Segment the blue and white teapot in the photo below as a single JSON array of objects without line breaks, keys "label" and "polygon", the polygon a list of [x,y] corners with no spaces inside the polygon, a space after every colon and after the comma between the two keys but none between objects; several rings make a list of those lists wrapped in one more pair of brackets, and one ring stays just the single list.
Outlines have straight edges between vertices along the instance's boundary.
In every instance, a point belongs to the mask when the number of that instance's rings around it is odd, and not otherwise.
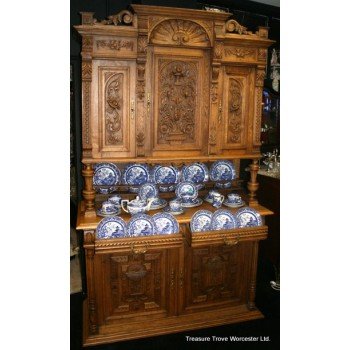
[{"label": "blue and white teapot", "polygon": [[[156,200],[158,198],[148,198],[147,200],[143,200],[138,197],[137,195],[136,199],[130,201],[128,200],[122,200],[121,203],[122,208],[124,211],[133,215],[141,213],[144,213],[150,210],[150,209],[152,202]],[[125,204],[127,205],[125,207],[124,203]]]}]

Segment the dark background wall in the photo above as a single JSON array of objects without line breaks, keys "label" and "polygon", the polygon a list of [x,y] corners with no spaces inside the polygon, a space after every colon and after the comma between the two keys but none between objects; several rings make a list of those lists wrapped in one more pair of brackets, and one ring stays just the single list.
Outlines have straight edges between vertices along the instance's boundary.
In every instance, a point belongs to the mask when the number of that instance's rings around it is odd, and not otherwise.
[{"label": "dark background wall", "polygon": [[[71,29],[70,33],[71,77],[71,165],[74,171],[70,181],[75,185],[74,195],[70,197],[76,204],[81,198],[82,185],[81,168],[81,99],[80,94],[81,88],[80,84],[81,78],[81,60],[80,56],[81,46],[81,39],[73,27],[73,25],[81,24],[81,19],[80,12],[95,12],[94,17],[99,20],[106,19],[107,17],[127,8],[131,4],[138,4],[202,9],[204,4],[217,6],[229,9],[235,19],[242,25],[248,28],[248,30],[255,31],[258,26],[266,26],[270,28],[269,33],[269,38],[277,42],[269,49],[269,61],[271,53],[273,47],[279,49],[280,31],[279,25],[280,11],[279,7],[272,6],[252,1],[244,0],[153,0],[71,0],[70,5],[70,17]],[[265,82],[265,86],[271,85],[268,74]]]}]

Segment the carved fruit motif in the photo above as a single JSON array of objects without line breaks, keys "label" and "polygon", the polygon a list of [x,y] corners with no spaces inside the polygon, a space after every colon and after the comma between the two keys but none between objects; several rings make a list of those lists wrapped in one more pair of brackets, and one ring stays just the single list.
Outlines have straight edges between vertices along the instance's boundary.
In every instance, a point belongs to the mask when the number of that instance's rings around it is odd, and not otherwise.
[{"label": "carved fruit motif", "polygon": [[242,107],[242,87],[240,82],[234,79],[230,79],[229,92],[229,129],[230,133],[229,142],[236,143],[240,142],[241,134]]}]

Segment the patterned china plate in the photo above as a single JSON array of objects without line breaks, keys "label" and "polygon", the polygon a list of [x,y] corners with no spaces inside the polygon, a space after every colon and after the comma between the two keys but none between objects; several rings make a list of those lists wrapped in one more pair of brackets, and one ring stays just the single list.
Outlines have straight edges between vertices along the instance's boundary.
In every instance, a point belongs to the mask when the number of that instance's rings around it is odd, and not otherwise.
[{"label": "patterned china plate", "polygon": [[226,206],[232,208],[237,208],[241,207],[245,205],[245,202],[243,201],[239,203],[235,203],[229,202],[227,199],[222,203]]},{"label": "patterned china plate", "polygon": [[182,204],[182,207],[186,208],[190,208],[200,206],[203,202],[204,201],[200,198],[196,198],[190,201],[191,202],[186,202],[182,201],[181,206]]},{"label": "patterned china plate", "polygon": [[193,182],[187,181],[181,181],[176,187],[175,192],[177,197],[183,199],[181,198],[186,197],[192,199],[193,199],[197,198],[198,194],[198,191],[196,186]]},{"label": "patterned china plate", "polygon": [[156,229],[156,234],[169,234],[178,233],[179,231],[179,225],[177,221],[172,214],[164,212],[162,213],[158,213],[152,216],[155,223]]},{"label": "patterned china plate", "polygon": [[159,192],[157,187],[155,184],[149,183],[148,183],[141,185],[142,186],[138,189],[138,193],[139,197],[143,200],[147,200],[149,198],[154,198],[158,197]]},{"label": "patterned china plate", "polygon": [[182,208],[181,210],[177,211],[172,211],[170,207],[169,206],[163,209],[163,211],[167,213],[169,213],[173,215],[180,215],[184,213],[186,211]]},{"label": "patterned china plate", "polygon": [[192,216],[190,224],[191,232],[198,232],[209,231],[211,228],[212,212],[211,212],[207,210],[199,210]]},{"label": "patterned china plate", "polygon": [[[120,183],[121,177],[121,172],[115,164],[109,163],[99,163],[94,167],[93,184],[96,191],[103,194],[107,194],[112,192],[116,190],[116,184]],[[100,188],[97,186],[111,186],[104,188]]]},{"label": "patterned china plate", "polygon": [[224,209],[218,209],[220,210],[216,210],[212,216],[211,229],[212,230],[218,230],[229,229],[238,228],[238,221],[231,211]]},{"label": "patterned china plate", "polygon": [[203,183],[208,181],[209,177],[209,172],[207,166],[203,163],[194,163],[184,167],[182,170],[182,179],[185,181],[190,181],[196,184],[198,189],[205,187]]},{"label": "patterned china plate", "polygon": [[215,161],[212,165],[210,169],[210,173],[209,175],[211,180],[214,181],[227,182],[232,181],[235,177],[235,171],[233,163],[231,161],[223,160],[218,160],[220,161]]},{"label": "patterned china plate", "polygon": [[179,183],[180,177],[180,173],[179,169],[173,166],[156,165],[153,169],[152,172],[152,177],[155,183],[159,185],[159,190],[162,192],[173,191],[175,188],[175,184]]},{"label": "patterned china plate", "polygon": [[155,229],[155,225],[154,221],[152,217],[146,214],[137,214],[133,216],[132,217],[129,222],[127,227],[128,231],[128,235],[131,237],[135,237],[144,236],[154,235],[156,231]]},{"label": "patterned china plate", "polygon": [[245,207],[238,210],[235,214],[239,225],[239,227],[244,227],[261,226],[262,224],[262,219],[260,213],[258,212],[254,209],[249,207]]},{"label": "patterned china plate", "polygon": [[107,217],[101,220],[96,229],[96,235],[97,239],[101,239],[118,238],[127,236],[127,227],[125,222],[122,218],[113,216],[115,217]]},{"label": "patterned china plate", "polygon": [[130,164],[126,166],[123,172],[122,178],[123,184],[131,186],[129,188],[130,192],[137,193],[140,186],[148,182],[150,182],[150,173],[147,164],[140,164],[134,163],[136,164]]}]

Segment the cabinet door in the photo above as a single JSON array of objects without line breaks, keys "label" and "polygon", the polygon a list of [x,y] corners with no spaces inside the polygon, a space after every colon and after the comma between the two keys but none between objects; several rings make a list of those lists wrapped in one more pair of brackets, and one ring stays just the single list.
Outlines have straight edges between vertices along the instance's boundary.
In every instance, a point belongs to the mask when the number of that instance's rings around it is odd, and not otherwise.
[{"label": "cabinet door", "polygon": [[92,68],[92,121],[91,125],[92,129],[92,154],[93,158],[123,157],[131,157],[135,155],[135,62],[125,61],[94,60]]},{"label": "cabinet door", "polygon": [[173,291],[175,265],[177,261],[175,258],[177,250],[173,252],[166,249],[156,249],[140,254],[134,254],[131,252],[104,254],[99,254],[95,256],[95,271],[96,281],[95,286],[97,307],[98,325],[107,325],[116,322],[126,322],[142,320],[145,316],[149,321],[152,317],[157,318],[162,318],[172,313],[174,308]]},{"label": "cabinet door", "polygon": [[214,309],[218,307],[230,306],[234,306],[247,303],[247,288],[249,280],[249,275],[251,247],[251,242],[244,242],[235,246],[219,245],[211,245],[188,249],[186,255],[186,264],[188,268],[185,273],[185,296],[182,308],[182,312],[192,312],[203,309]]},{"label": "cabinet door", "polygon": [[254,111],[254,68],[250,67],[234,66],[225,66],[223,77],[223,99],[222,103],[223,123],[220,129],[218,138],[220,143],[221,153],[228,153],[232,154],[232,150],[242,151],[251,151],[252,147],[252,118]]},{"label": "cabinet door", "polygon": [[169,152],[174,156],[191,156],[207,154],[207,148],[209,109],[209,53],[203,50],[183,48],[153,47],[150,57],[153,67],[152,81],[153,101],[153,129],[151,147],[151,155],[156,156],[169,156]]}]

